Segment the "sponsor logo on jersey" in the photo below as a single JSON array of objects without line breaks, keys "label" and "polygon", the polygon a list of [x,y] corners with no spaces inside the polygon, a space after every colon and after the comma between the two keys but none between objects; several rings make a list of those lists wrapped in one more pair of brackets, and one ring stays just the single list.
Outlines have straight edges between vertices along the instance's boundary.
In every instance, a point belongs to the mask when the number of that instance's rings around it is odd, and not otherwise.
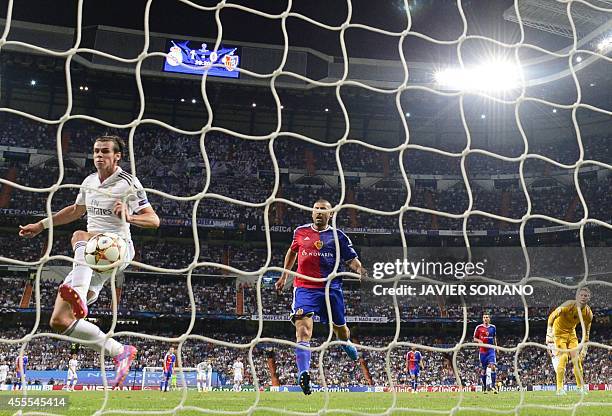
[{"label": "sponsor logo on jersey", "polygon": [[93,206],[87,206],[87,211],[88,215],[111,215],[113,210],[109,209],[92,207]]}]

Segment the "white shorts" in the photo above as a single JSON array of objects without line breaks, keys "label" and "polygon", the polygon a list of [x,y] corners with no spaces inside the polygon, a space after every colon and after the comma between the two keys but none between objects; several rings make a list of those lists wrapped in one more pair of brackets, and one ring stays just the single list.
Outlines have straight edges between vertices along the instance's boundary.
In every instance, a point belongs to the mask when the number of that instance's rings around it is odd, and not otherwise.
[{"label": "white shorts", "polygon": [[200,381],[205,381],[206,377],[206,373],[198,373],[197,376],[197,380]]},{"label": "white shorts", "polygon": [[234,382],[239,383],[237,382],[242,382],[243,378],[243,376],[239,375],[235,375],[234,378]]},{"label": "white shorts", "polygon": [[[94,292],[94,296],[91,299],[87,300],[87,305],[91,305],[97,300],[98,296],[104,285],[111,277],[112,273],[108,273],[102,274],[94,271],[90,282],[89,291]],[[126,256],[124,261],[119,267],[117,271],[118,272],[125,270],[128,266],[130,261],[135,257],[135,251],[132,240],[128,240],[126,243]],[[72,270],[66,277],[63,283],[72,285]]]},{"label": "white shorts", "polygon": [[78,379],[77,373],[71,370],[68,370],[67,375],[67,379],[70,380],[74,379]]}]

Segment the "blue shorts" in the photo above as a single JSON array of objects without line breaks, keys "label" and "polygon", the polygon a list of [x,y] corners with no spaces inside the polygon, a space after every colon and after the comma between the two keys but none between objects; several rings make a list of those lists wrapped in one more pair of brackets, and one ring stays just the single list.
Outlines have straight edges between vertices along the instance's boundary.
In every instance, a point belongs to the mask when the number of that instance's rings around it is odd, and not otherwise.
[{"label": "blue shorts", "polygon": [[418,368],[414,368],[416,369],[410,369],[409,372],[411,376],[418,376],[420,372],[420,369]]},{"label": "blue shorts", "polygon": [[481,364],[483,369],[487,368],[489,364],[496,364],[496,354],[494,349],[489,349],[487,352],[479,354]]},{"label": "blue shorts", "polygon": [[[329,321],[325,298],[325,288],[313,288],[295,287],[290,318],[294,324],[296,319],[303,316],[310,317],[316,315],[320,317],[320,322],[326,325]],[[329,295],[332,317],[332,323],[337,326],[342,326],[346,324],[345,315],[345,309],[342,288],[330,288]]]},{"label": "blue shorts", "polygon": [[[21,372],[16,372],[16,377],[18,382],[21,382]],[[24,376],[25,378],[25,373],[23,374]]]},{"label": "blue shorts", "polygon": [[163,376],[166,378],[170,378],[172,376],[173,372],[172,370],[168,370],[170,371],[163,372]]}]

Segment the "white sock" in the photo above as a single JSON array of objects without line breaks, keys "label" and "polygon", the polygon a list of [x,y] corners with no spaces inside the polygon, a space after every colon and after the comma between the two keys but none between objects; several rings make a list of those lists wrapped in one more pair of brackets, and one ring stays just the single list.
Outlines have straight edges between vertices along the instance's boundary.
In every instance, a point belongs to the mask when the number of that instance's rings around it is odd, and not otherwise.
[{"label": "white sock", "polygon": [[[86,302],[87,296],[87,292],[89,288],[93,272],[93,271],[89,266],[73,263],[72,280],[71,286],[79,293],[82,300]],[[75,244],[74,259],[85,263],[85,248],[88,241],[77,241]]]},{"label": "white sock", "polygon": [[112,338],[105,339],[105,334],[95,325],[82,319],[79,319],[68,328],[63,334],[87,341],[95,340],[98,342],[81,345],[99,352],[100,352],[104,349],[106,356],[115,357],[123,352],[123,345]]}]

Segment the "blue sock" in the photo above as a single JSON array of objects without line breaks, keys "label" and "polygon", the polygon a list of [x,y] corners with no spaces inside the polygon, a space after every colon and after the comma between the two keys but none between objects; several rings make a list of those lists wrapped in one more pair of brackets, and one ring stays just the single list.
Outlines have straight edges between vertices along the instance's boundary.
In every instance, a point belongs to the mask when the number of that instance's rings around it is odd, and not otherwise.
[{"label": "blue sock", "polygon": [[496,386],[496,373],[494,370],[491,374],[492,384],[493,388],[497,387]]},{"label": "blue sock", "polygon": [[483,374],[481,377],[482,384],[483,386],[483,390],[486,390],[486,374]]},{"label": "blue sock", "polygon": [[413,379],[412,384],[413,391],[414,390],[416,390],[417,384],[416,379]]},{"label": "blue sock", "polygon": [[[299,348],[296,348],[295,353],[296,351],[296,359],[298,370],[298,375],[305,371],[308,371],[310,367],[311,351]],[[306,341],[298,342],[298,344],[302,346],[309,347],[310,343]]]}]

